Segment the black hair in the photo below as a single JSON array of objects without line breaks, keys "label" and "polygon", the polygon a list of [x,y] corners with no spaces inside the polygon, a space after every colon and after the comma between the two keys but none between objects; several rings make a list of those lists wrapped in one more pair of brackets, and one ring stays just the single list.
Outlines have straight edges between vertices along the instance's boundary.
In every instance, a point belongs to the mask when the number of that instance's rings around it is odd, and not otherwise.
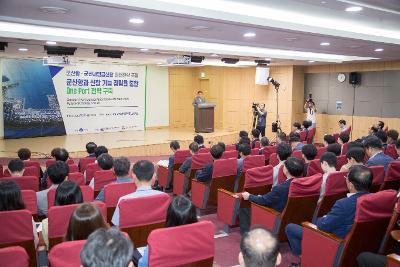
[{"label": "black hair", "polygon": [[370,128],[373,133],[375,133],[379,131],[380,129],[377,127],[373,125],[374,126],[370,126],[372,127]]},{"label": "black hair", "polygon": [[56,161],[62,161],[66,162],[69,158],[69,154],[67,150],[63,148],[59,148],[61,149],[58,149],[54,152],[54,156]]},{"label": "black hair", "polygon": [[329,144],[327,145],[335,143],[335,139],[333,135],[328,134],[326,135],[325,135],[323,139],[325,139],[323,140]]},{"label": "black hair", "polygon": [[349,159],[353,158],[356,162],[361,163],[362,163],[365,157],[365,152],[363,148],[354,147],[356,148],[352,148],[346,152],[346,158]]},{"label": "black hair", "polygon": [[189,146],[190,151],[194,152],[192,153],[197,153],[199,150],[199,146],[196,142],[192,142]]},{"label": "black hair", "polygon": [[383,131],[379,131],[373,134],[380,139],[382,143],[386,143],[387,142],[387,138],[388,136],[386,132]]},{"label": "black hair", "polygon": [[254,138],[259,138],[260,134],[260,131],[257,129],[253,129],[251,133]]},{"label": "black hair", "polygon": [[292,149],[291,148],[288,144],[284,143],[281,143],[277,145],[277,147],[276,152],[278,157],[281,161],[285,160],[289,157],[290,157],[292,153]]},{"label": "black hair", "polygon": [[332,143],[334,144],[329,144],[327,148],[327,151],[330,152],[334,153],[336,156],[340,156],[341,154],[341,148],[342,148],[340,144],[338,143]]},{"label": "black hair", "polygon": [[166,227],[173,227],[183,225],[190,224],[198,222],[195,206],[192,204],[191,200],[184,196],[181,195],[174,198],[170,204],[167,211],[166,222]]},{"label": "black hair", "polygon": [[113,163],[114,171],[115,175],[118,177],[125,177],[129,176],[130,167],[131,165],[129,159],[126,157],[117,157],[119,158],[115,158]]},{"label": "black hair", "polygon": [[320,160],[321,163],[326,162],[329,166],[330,167],[334,167],[336,168],[337,163],[337,159],[335,154],[331,152],[326,152],[321,155]]},{"label": "black hair", "polygon": [[69,167],[67,163],[63,161],[56,161],[56,162],[50,165],[47,169],[48,176],[50,180],[51,180],[53,184],[59,184],[63,182],[68,175],[69,171]]},{"label": "black hair", "polygon": [[25,205],[23,201],[22,196],[19,185],[14,181],[9,180],[1,181],[0,179],[0,211],[5,211],[20,210],[25,209]]},{"label": "black hair", "polygon": [[113,168],[113,162],[114,164],[113,157],[107,153],[103,153],[97,158],[97,162],[99,166],[102,170],[109,170]]},{"label": "black hair", "polygon": [[210,152],[213,158],[215,159],[219,159],[221,158],[224,151],[223,150],[221,146],[217,145],[213,145],[210,150]]},{"label": "black hair", "polygon": [[195,142],[199,145],[200,145],[204,144],[204,140],[203,136],[198,134],[199,135],[194,136],[194,142]]},{"label": "black hair", "polygon": [[26,160],[30,159],[31,155],[31,151],[27,148],[23,148],[19,149],[17,153],[19,158],[22,160]]},{"label": "black hair", "polygon": [[367,167],[362,165],[356,165],[352,167],[351,166],[348,176],[348,181],[353,184],[356,190],[359,191],[368,192],[371,186],[373,177],[372,171]]},{"label": "black hair", "polygon": [[301,134],[297,133],[294,132],[290,134],[289,137],[289,143],[296,142],[300,142],[301,140],[300,135]]},{"label": "black hair", "polygon": [[56,206],[61,206],[66,205],[83,203],[83,197],[82,192],[80,186],[75,182],[66,180],[63,182],[57,187],[55,195],[54,204]]},{"label": "black hair", "polygon": [[340,133],[338,138],[341,140],[342,140],[343,143],[347,143],[350,139],[350,137],[348,133],[342,133],[344,132]]},{"label": "black hair", "polygon": [[378,127],[382,130],[384,128],[385,124],[383,121],[378,121]]},{"label": "black hair", "polygon": [[279,133],[278,132],[277,138],[281,140],[282,142],[286,142],[286,134],[283,132]]},{"label": "black hair", "polygon": [[241,138],[244,137],[248,137],[248,132],[243,130],[242,129],[239,133],[239,137]]},{"label": "black hair", "polygon": [[170,148],[174,150],[178,150],[180,149],[180,145],[178,141],[174,140],[175,141],[171,141],[169,147],[170,145]]},{"label": "black hair", "polygon": [[340,119],[342,120],[339,120],[339,124],[341,124],[346,125],[346,121],[344,119]]},{"label": "black hair", "polygon": [[133,247],[131,240],[116,228],[111,228],[107,229],[101,228],[90,234],[80,253],[81,262],[83,267],[105,267],[109,266],[118,267],[128,267],[132,259]]},{"label": "black hair", "polygon": [[382,144],[381,140],[377,137],[373,135],[365,138],[363,143],[365,148],[367,149],[369,148],[380,149],[382,148]]},{"label": "black hair", "polygon": [[257,227],[243,234],[240,244],[240,248],[243,258],[245,266],[250,267],[275,267],[279,253],[279,243],[274,235],[268,230],[260,227]]},{"label": "black hair", "polygon": [[317,148],[312,144],[307,144],[303,146],[301,152],[302,150],[302,153],[307,160],[314,160],[317,155]]},{"label": "black hair", "polygon": [[284,164],[290,175],[294,177],[300,177],[303,175],[304,171],[304,162],[301,160],[295,157],[288,157]]},{"label": "black hair", "polygon": [[57,147],[58,148],[54,148],[50,151],[52,152],[50,153],[52,158],[55,158],[55,156],[61,148]]},{"label": "black hair", "polygon": [[240,144],[238,147],[238,152],[244,154],[242,155],[247,156],[251,154],[251,146],[248,144]]},{"label": "black hair", "polygon": [[100,156],[101,154],[108,153],[108,149],[104,146],[97,146],[95,149],[95,153],[94,151],[96,158]]},{"label": "black hair", "polygon": [[247,137],[241,137],[238,144],[240,145],[241,144],[250,144],[251,142],[249,138]]},{"label": "black hair", "polygon": [[302,122],[304,128],[308,129],[312,124],[312,122],[308,120],[304,120],[303,123]]},{"label": "black hair", "polygon": [[298,128],[296,129],[301,130],[301,124],[298,122],[294,122],[293,125],[293,127]]},{"label": "black hair", "polygon": [[216,144],[220,146],[221,146],[224,152],[226,150],[226,146],[224,142],[221,141]]},{"label": "black hair", "polygon": [[140,160],[133,165],[133,171],[139,181],[147,181],[147,182],[151,181],[152,178],[154,173],[154,164],[151,162],[147,160]]},{"label": "black hair", "polygon": [[13,159],[8,163],[8,167],[10,174],[16,172],[20,172],[24,170],[24,162],[20,159]]},{"label": "black hair", "polygon": [[94,153],[96,148],[97,148],[97,145],[93,142],[88,142],[86,145],[86,150],[88,154],[92,154]]},{"label": "black hair", "polygon": [[399,134],[399,132],[394,129],[390,129],[389,131],[388,129],[387,136],[389,137],[394,141],[398,140]]},{"label": "black hair", "polygon": [[364,150],[364,147],[362,143],[357,141],[351,141],[353,142],[349,142],[347,146],[347,150],[349,150],[353,148],[363,148]]},{"label": "black hair", "polygon": [[264,146],[269,146],[269,139],[268,138],[264,136],[264,137],[261,138],[260,142],[261,146],[266,147]]}]

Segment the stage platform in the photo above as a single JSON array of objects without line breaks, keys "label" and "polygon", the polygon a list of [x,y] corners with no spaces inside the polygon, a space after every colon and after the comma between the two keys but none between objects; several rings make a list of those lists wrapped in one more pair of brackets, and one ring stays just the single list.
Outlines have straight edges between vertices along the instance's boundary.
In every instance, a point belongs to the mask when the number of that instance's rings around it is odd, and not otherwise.
[{"label": "stage platform", "polygon": [[[86,156],[85,146],[87,142],[92,141],[99,145],[104,145],[109,149],[109,153],[114,156],[153,156],[166,155],[170,154],[169,142],[173,140],[179,140],[182,149],[187,149],[196,134],[193,129],[167,128],[159,128],[157,129],[148,129],[144,131],[133,131],[77,135],[59,136],[30,138],[12,139],[6,139],[0,140],[0,157],[16,157],[16,153],[19,148],[25,147],[31,149],[33,158],[44,158],[50,155],[51,150],[56,147],[62,147],[67,149],[70,153],[70,157],[74,158],[78,158]],[[209,146],[210,142],[214,143],[222,141],[228,144],[237,142],[237,131],[216,130],[214,133],[202,133],[205,139],[206,146]]]}]

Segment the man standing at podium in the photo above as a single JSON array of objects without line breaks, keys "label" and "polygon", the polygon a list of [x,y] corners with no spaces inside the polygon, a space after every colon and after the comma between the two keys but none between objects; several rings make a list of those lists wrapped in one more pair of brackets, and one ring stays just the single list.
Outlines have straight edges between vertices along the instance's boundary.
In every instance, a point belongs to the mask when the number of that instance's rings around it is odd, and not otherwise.
[{"label": "man standing at podium", "polygon": [[[197,94],[194,98],[193,103],[192,103],[195,108],[200,104],[206,103],[205,96],[204,98],[203,93],[200,89],[197,93]],[[196,115],[194,112],[194,123],[195,127],[197,125],[196,120]]]}]

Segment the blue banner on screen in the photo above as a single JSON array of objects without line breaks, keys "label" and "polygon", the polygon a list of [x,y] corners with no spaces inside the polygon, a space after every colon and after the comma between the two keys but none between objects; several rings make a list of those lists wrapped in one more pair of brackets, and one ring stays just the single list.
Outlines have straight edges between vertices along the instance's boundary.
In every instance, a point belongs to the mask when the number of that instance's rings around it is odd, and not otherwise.
[{"label": "blue banner on screen", "polygon": [[129,130],[144,130],[145,98],[145,67],[141,66],[86,64],[78,64],[62,66],[44,66],[40,60],[4,59],[2,63],[2,82],[4,105],[4,138],[13,138],[106,132],[111,132]]}]

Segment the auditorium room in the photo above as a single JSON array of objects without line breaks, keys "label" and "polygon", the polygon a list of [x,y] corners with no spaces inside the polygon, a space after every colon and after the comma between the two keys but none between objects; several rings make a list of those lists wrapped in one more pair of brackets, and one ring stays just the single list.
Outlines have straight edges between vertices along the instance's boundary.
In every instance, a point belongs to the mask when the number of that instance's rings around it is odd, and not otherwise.
[{"label": "auditorium room", "polygon": [[0,0],[0,74],[1,78],[0,109],[0,267],[400,267],[400,0],[34,0]]}]

